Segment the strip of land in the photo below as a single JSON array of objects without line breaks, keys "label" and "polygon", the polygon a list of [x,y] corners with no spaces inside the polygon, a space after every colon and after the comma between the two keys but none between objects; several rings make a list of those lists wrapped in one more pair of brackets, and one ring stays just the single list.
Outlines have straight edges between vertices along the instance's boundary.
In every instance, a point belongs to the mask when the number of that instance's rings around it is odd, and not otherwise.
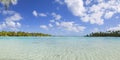
[{"label": "strip of land", "polygon": [[20,32],[8,31],[1,31],[0,34],[0,36],[51,36],[50,34],[38,33],[34,33],[24,32],[18,31]]},{"label": "strip of land", "polygon": [[85,36],[88,37],[120,37],[120,31],[109,31],[105,32],[99,32],[91,33]]}]

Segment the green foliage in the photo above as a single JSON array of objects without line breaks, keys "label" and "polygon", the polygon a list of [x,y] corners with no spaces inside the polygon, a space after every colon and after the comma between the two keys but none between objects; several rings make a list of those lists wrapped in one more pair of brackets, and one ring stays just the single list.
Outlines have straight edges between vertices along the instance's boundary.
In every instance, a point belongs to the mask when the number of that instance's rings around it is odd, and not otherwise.
[{"label": "green foliage", "polygon": [[109,31],[105,32],[100,32],[92,33],[88,35],[85,36],[90,37],[120,37],[120,31]]},{"label": "green foliage", "polygon": [[7,31],[1,31],[0,34],[0,36],[52,36],[48,34],[38,33],[33,33],[23,32],[19,31],[19,32]]}]

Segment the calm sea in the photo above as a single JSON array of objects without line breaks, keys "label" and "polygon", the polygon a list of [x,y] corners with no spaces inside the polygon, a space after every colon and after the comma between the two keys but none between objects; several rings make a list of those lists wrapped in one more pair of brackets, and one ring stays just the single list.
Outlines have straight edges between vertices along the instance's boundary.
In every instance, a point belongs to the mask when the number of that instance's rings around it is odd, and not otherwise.
[{"label": "calm sea", "polygon": [[120,38],[118,37],[0,37],[0,60],[120,60]]}]

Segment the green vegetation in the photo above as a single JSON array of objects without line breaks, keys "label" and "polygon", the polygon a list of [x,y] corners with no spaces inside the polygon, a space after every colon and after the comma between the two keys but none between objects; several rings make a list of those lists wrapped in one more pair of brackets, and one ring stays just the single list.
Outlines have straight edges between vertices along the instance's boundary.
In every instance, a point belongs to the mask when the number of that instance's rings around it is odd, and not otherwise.
[{"label": "green vegetation", "polygon": [[85,36],[88,37],[120,37],[120,31],[109,31],[105,32],[98,32],[92,33],[88,35]]},{"label": "green vegetation", "polygon": [[7,31],[1,31],[0,34],[0,36],[52,36],[48,34],[38,33],[33,33],[23,32],[19,31],[19,32]]}]

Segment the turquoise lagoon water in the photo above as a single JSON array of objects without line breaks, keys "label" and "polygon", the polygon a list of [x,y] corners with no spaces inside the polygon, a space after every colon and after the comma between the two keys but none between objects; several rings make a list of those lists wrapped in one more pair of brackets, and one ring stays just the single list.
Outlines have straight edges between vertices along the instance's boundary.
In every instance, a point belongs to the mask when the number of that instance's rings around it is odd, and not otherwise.
[{"label": "turquoise lagoon water", "polygon": [[120,38],[118,37],[0,37],[0,60],[120,60]]}]

